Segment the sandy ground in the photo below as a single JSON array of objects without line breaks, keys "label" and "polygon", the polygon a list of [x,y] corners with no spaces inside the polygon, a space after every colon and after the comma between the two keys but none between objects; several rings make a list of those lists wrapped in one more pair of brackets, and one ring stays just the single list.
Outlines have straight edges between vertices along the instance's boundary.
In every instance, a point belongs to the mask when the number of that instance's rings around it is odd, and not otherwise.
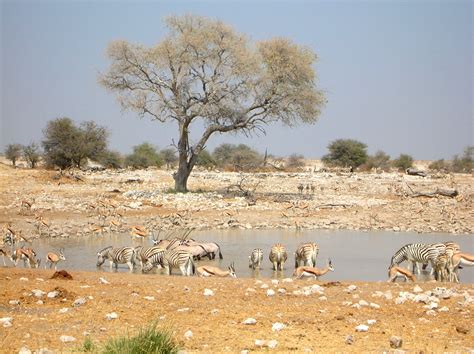
[{"label": "sandy ground", "polygon": [[[190,352],[239,352],[243,350],[269,350],[255,345],[255,340],[277,341],[276,351],[286,352],[305,351],[328,352],[376,352],[391,351],[389,340],[395,334],[404,340],[401,349],[411,352],[467,352],[474,349],[474,331],[472,325],[474,302],[467,303],[466,298],[474,299],[474,286],[442,284],[452,290],[450,298],[438,300],[437,308],[430,312],[423,302],[408,301],[398,305],[394,302],[400,292],[413,292],[415,284],[361,283],[328,283],[312,280],[298,280],[273,284],[269,279],[261,281],[245,279],[150,276],[123,274],[72,272],[73,280],[50,279],[53,271],[0,268],[0,318],[12,317],[12,327],[0,327],[1,352],[17,352],[22,346],[35,351],[42,348],[64,352],[77,350],[88,336],[98,345],[111,337],[134,333],[138,328],[156,320],[161,327],[171,330],[183,349]],[[425,283],[419,285],[422,291],[431,292],[441,284]],[[366,323],[374,319],[367,332],[357,332],[354,327]],[[76,338],[74,342],[62,343],[59,338],[62,334]],[[302,294],[316,284],[323,288],[318,292]],[[282,323],[285,327],[279,331],[271,330],[275,323]],[[85,304],[73,307],[74,300],[85,298]],[[242,324],[248,317],[257,320],[254,325]],[[364,301],[370,305],[357,308],[351,305]],[[47,293],[59,290],[58,297],[48,298]],[[42,290],[45,294],[37,297],[33,295],[32,290]],[[109,321],[105,316],[113,312],[119,316]],[[204,296],[205,289],[212,290],[213,296]],[[352,336],[353,344],[346,344],[346,336]],[[348,285],[356,285],[358,289],[348,292]],[[105,278],[110,284],[100,284],[99,277]],[[274,296],[266,296],[269,289],[276,291]],[[193,332],[190,339],[184,338],[187,331]]]},{"label": "sandy ground", "polygon": [[[414,284],[356,283],[357,289],[351,292],[345,291],[351,283],[328,283],[309,280],[274,284],[268,278],[261,282],[250,279],[205,279],[174,276],[72,272],[73,280],[50,279],[52,271],[1,267],[0,272],[0,318],[13,317],[10,328],[0,324],[0,352],[16,352],[24,347],[34,350],[45,348],[58,352],[77,351],[87,335],[97,344],[111,337],[133,332],[154,320],[172,331],[177,341],[189,352],[239,352],[243,350],[269,350],[255,345],[256,340],[277,340],[276,351],[287,352],[303,351],[332,352],[390,351],[389,337],[396,335],[403,339],[402,350],[436,352],[474,350],[472,319],[474,287],[470,285],[420,283],[423,292],[430,292],[437,287],[446,287],[451,293],[447,299],[430,299],[427,304],[409,300],[397,305],[395,300],[403,290],[414,294]],[[347,229],[440,232],[471,235],[474,231],[474,177],[470,175],[446,175],[423,178],[394,173],[386,174],[351,174],[335,172],[264,173],[246,176],[243,187],[254,192],[250,198],[241,195],[235,185],[242,181],[242,174],[196,171],[190,179],[189,187],[195,193],[181,194],[165,193],[172,185],[171,171],[74,172],[60,176],[55,171],[16,169],[0,163],[0,224],[9,226],[26,238],[49,237],[80,237],[100,226],[100,232],[109,232],[111,219],[119,221],[118,229],[125,231],[135,224],[147,225],[151,228],[229,228],[266,229],[270,228]],[[459,197],[410,197],[413,192],[431,192],[440,189],[457,189]],[[33,296],[34,289],[46,292],[59,291],[59,297]],[[356,332],[355,327],[376,319],[366,332]],[[62,344],[60,335],[74,336],[76,341]],[[77,298],[85,298],[87,302],[78,308],[72,305]],[[272,325],[278,322],[286,326],[280,331],[272,331]],[[315,284],[321,285],[323,290],[311,293],[309,287]],[[117,319],[107,320],[105,315],[112,312],[119,314]],[[249,316],[257,321],[255,325],[242,324]],[[20,207],[23,199],[32,203],[31,209]],[[42,216],[49,226],[40,226],[36,216]],[[204,296],[204,289],[211,289],[215,296]],[[99,277],[105,277],[111,284],[100,284]],[[192,330],[192,339],[185,339],[184,333]],[[353,344],[346,344],[346,336],[353,336]],[[430,311],[428,307],[433,301],[438,305]],[[298,189],[300,183],[306,187],[302,194]],[[268,288],[277,293],[267,297]]]}]

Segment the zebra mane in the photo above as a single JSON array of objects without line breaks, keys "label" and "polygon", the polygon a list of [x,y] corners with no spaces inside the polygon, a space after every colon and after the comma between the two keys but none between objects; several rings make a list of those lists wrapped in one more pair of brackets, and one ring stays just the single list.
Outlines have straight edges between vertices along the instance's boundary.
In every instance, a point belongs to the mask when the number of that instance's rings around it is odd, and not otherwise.
[{"label": "zebra mane", "polygon": [[105,248],[97,252],[99,253],[97,254],[104,255],[106,252],[107,251],[113,248],[113,246],[109,246]]}]

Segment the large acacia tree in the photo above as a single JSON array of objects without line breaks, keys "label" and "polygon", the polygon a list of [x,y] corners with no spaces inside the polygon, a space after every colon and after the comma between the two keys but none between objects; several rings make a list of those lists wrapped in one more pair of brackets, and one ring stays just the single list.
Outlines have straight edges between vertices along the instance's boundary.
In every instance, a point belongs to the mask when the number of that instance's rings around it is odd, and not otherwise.
[{"label": "large acacia tree", "polygon": [[[123,108],[138,112],[142,116],[148,116],[160,122],[175,120],[179,129],[177,145],[178,155],[178,169],[174,176],[176,191],[186,191],[188,178],[208,140],[214,133],[239,132],[249,134],[257,130],[264,132],[264,125],[278,121],[289,127],[301,122],[315,123],[325,102],[324,94],[316,88],[316,75],[313,65],[317,59],[315,53],[308,48],[300,46],[287,39],[278,38],[252,43],[246,37],[220,21],[189,15],[181,17],[172,16],[165,20],[170,32],[156,45],[151,48],[121,40],[110,43],[107,53],[111,63],[107,71],[100,76],[100,82],[108,89],[115,92]],[[200,120],[204,124],[192,126],[193,137],[199,127],[204,127],[197,135],[197,141],[190,141],[191,124]]]}]

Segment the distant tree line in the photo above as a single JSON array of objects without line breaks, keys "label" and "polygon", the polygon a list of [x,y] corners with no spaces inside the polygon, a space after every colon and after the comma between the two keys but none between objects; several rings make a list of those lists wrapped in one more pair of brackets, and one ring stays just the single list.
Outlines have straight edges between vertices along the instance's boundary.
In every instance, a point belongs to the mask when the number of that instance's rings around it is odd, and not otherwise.
[{"label": "distant tree line", "polygon": [[[33,142],[26,146],[18,144],[9,144],[4,151],[5,156],[15,167],[19,158],[24,158],[30,168],[35,168],[41,159],[47,167],[57,167],[63,169],[71,167],[83,168],[89,160],[95,161],[105,168],[142,168],[153,167],[175,169],[178,164],[177,147],[170,147],[160,150],[148,141],[136,146],[130,154],[123,155],[116,151],[108,150],[108,138],[109,134],[106,128],[98,125],[92,121],[84,122],[78,125],[70,118],[64,117],[49,121],[43,131],[41,146]],[[196,165],[205,168],[215,168],[231,171],[245,171],[260,170],[267,167],[291,170],[297,170],[305,166],[304,155],[293,153],[286,158],[277,158],[267,153],[263,154],[244,144],[236,144],[222,143],[211,152],[205,148],[199,155]],[[323,156],[322,160],[326,166],[350,168],[365,171],[375,169],[388,171],[394,168],[403,171],[413,166],[413,158],[407,154],[401,154],[395,159],[391,159],[389,155],[382,151],[378,151],[373,155],[367,154],[367,145],[359,141],[351,139],[338,139],[331,142],[328,146],[328,153]],[[451,161],[439,160],[432,162],[429,166],[429,170],[449,172],[472,172],[474,165],[474,146],[468,146],[461,156],[455,155]]]}]

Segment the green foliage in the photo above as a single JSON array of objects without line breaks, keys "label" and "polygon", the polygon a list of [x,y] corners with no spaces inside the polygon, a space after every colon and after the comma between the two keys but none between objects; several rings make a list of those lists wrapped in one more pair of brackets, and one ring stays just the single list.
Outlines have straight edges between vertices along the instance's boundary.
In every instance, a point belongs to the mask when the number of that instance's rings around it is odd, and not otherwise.
[{"label": "green foliage", "polygon": [[122,168],[124,163],[124,160],[122,156],[119,152],[115,151],[105,150],[99,157],[97,161],[98,162],[103,166],[106,168],[117,169]]},{"label": "green foliage", "polygon": [[390,166],[390,156],[384,152],[379,150],[373,155],[368,157],[368,158],[365,164],[366,168],[370,170],[374,168],[387,170]]},{"label": "green foliage", "polygon": [[243,170],[249,170],[258,166],[263,163],[263,157],[259,153],[248,146],[244,144],[235,145],[233,144],[227,144],[225,143],[215,148],[213,155],[214,159],[219,167],[225,167],[240,171]]},{"label": "green foliage", "polygon": [[167,169],[169,169],[173,167],[177,164],[178,160],[178,157],[175,149],[169,148],[161,150],[159,154],[161,159],[163,160],[166,165]]},{"label": "green foliage", "polygon": [[79,350],[83,352],[97,352],[97,349],[90,337],[87,337],[84,341],[80,349],[79,347]]},{"label": "green foliage", "polygon": [[16,162],[21,155],[23,147],[21,144],[8,144],[6,148],[4,153],[6,158],[11,161],[13,166],[16,166]]},{"label": "green foliage", "polygon": [[409,168],[412,167],[413,163],[413,158],[409,155],[405,154],[401,154],[397,159],[392,161],[393,166],[399,169],[404,171]]},{"label": "green foliage", "polygon": [[303,167],[305,166],[304,157],[303,155],[299,154],[291,154],[288,158],[285,165],[287,169],[288,168],[298,168]]},{"label": "green foliage", "polygon": [[363,164],[367,161],[368,156],[366,151],[367,147],[364,143],[355,140],[349,139],[339,139],[330,143],[328,147],[329,154],[325,155],[322,159],[325,164],[335,166],[348,167],[352,166],[354,168],[359,166]]},{"label": "green foliage", "polygon": [[197,160],[196,165],[201,166],[207,168],[211,168],[216,166],[216,162],[210,153],[206,150],[202,150],[198,156]]},{"label": "green foliage", "polygon": [[125,160],[125,165],[130,166],[136,168],[145,168],[151,166],[161,167],[163,165],[163,161],[161,157],[158,153],[155,147],[149,143],[145,142],[133,148],[133,153],[127,156]]},{"label": "green foliage", "polygon": [[457,157],[459,156],[454,156],[453,160],[452,161],[451,169],[453,172],[464,173],[469,173],[473,171],[474,167],[474,146],[470,146],[466,147],[463,154],[461,158]]},{"label": "green foliage", "polygon": [[438,171],[449,171],[450,167],[450,164],[443,159],[439,159],[439,160],[431,162],[429,166],[427,167],[431,170]]},{"label": "green foliage", "polygon": [[47,165],[63,168],[74,166],[79,167],[89,158],[95,161],[106,150],[108,133],[106,129],[91,121],[82,123],[77,127],[70,118],[65,117],[49,121],[43,133],[45,138],[42,142],[44,151],[44,155]]},{"label": "green foliage", "polygon": [[179,351],[179,347],[174,341],[170,333],[156,328],[156,323],[140,330],[138,334],[132,337],[126,336],[128,337],[112,338],[106,343],[103,351],[100,351],[105,354],[115,354],[119,353],[136,354],[161,353],[176,353]]},{"label": "green foliage", "polygon": [[27,146],[23,147],[23,155],[26,160],[28,164],[31,168],[35,168],[40,159],[40,153],[38,152],[39,148],[37,144],[33,143],[32,143]]}]

